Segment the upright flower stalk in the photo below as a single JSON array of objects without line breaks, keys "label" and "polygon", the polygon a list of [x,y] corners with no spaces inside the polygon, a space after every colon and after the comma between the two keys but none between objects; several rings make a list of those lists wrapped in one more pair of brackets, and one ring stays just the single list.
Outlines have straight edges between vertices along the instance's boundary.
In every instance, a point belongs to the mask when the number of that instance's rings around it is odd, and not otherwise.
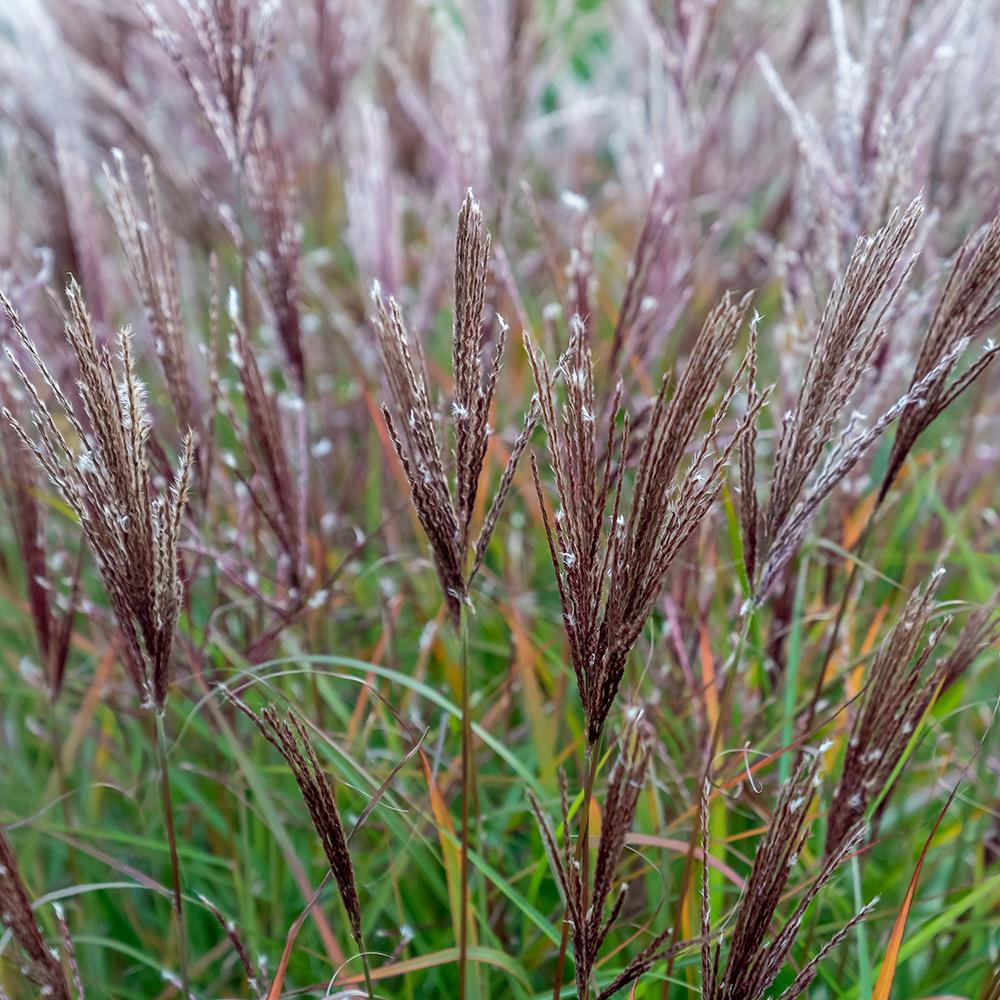
[{"label": "upright flower stalk", "polygon": [[[745,410],[728,440],[722,441],[722,426],[743,379],[755,371],[756,338],[713,412],[705,435],[695,440],[747,312],[750,296],[734,301],[728,294],[707,318],[672,394],[666,375],[647,415],[630,497],[623,496],[630,437],[630,419],[626,413],[619,428],[621,386],[613,392],[606,429],[598,429],[593,357],[585,324],[577,317],[572,323],[568,348],[555,371],[527,336],[524,341],[534,376],[559,505],[553,517],[549,515],[536,463],[531,465],[562,606],[563,621],[586,723],[583,802],[577,842],[577,859],[586,885],[588,866],[588,824],[601,740],[632,649],[652,611],[670,564],[720,495],[724,467],[751,429],[768,393],[750,390]],[[558,997],[572,913],[567,906],[554,984],[554,997]],[[555,394],[560,375],[566,400],[560,409]]]},{"label": "upright flower stalk", "polygon": [[452,340],[453,394],[449,413],[455,478],[450,481],[444,456],[448,443],[441,434],[420,343],[406,329],[399,306],[393,298],[384,299],[378,283],[372,288],[373,322],[391,404],[382,406],[382,414],[390,437],[409,484],[412,503],[428,541],[451,620],[459,635],[461,654],[462,777],[461,900],[459,951],[459,997],[466,996],[469,923],[468,899],[470,806],[473,799],[474,765],[470,695],[468,641],[471,584],[482,562],[513,480],[514,471],[538,419],[537,407],[530,408],[474,545],[471,541],[471,526],[490,434],[489,417],[501,368],[508,324],[498,316],[498,333],[489,361],[483,359],[488,325],[485,321],[491,242],[479,204],[469,190],[459,214],[455,253],[454,286],[455,301]]},{"label": "upright flower stalk", "polygon": [[325,775],[310,741],[305,725],[294,712],[289,712],[287,720],[281,718],[273,707],[267,706],[257,713],[232,694],[229,698],[256,726],[262,735],[281,753],[292,772],[321,843],[348,918],[352,936],[359,950],[367,995],[372,1000],[374,994],[369,962],[363,936],[361,907],[347,837],[332,788]]},{"label": "upright flower stalk", "polygon": [[180,462],[171,486],[161,495],[155,495],[147,453],[150,428],[144,388],[137,374],[128,329],[117,331],[118,365],[106,347],[99,347],[79,287],[72,279],[66,289],[69,313],[64,331],[78,367],[77,387],[88,427],[77,416],[73,405],[48,368],[10,301],[0,293],[0,300],[8,320],[73,433],[67,438],[11,348],[5,346],[7,356],[26,392],[35,438],[6,407],[2,414],[76,516],[93,551],[123,639],[124,662],[145,707],[153,710],[164,815],[168,837],[183,989],[189,993],[180,870],[174,825],[163,717],[170,678],[170,657],[184,592],[178,561],[178,542],[189,493],[194,459],[194,441],[190,430],[184,437]]},{"label": "upright flower stalk", "polygon": [[824,855],[828,858],[839,851],[855,826],[863,821],[870,807],[885,791],[919,723],[941,689],[949,668],[949,658],[940,658],[931,669],[925,670],[950,622],[947,618],[925,636],[929,620],[934,610],[934,600],[943,572],[937,570],[924,587],[911,594],[898,620],[881,644],[871,664],[862,702],[854,718],[837,788],[829,809]]},{"label": "upright flower stalk", "polygon": [[[713,948],[707,864],[702,865],[701,898],[701,959],[702,993],[706,1000],[758,1000],[767,994],[787,960],[808,907],[860,842],[864,824],[853,820],[836,849],[823,859],[819,872],[807,885],[790,916],[780,917],[779,911],[788,883],[808,838],[812,821],[811,810],[820,781],[821,752],[809,749],[782,788],[767,831],[757,847],[750,875],[738,903],[726,963],[720,970],[721,940]],[[820,961],[878,904],[877,896],[847,921],[802,968],[778,1000],[794,1000],[805,993],[815,977]],[[708,781],[703,786],[701,801],[701,844],[706,860],[708,856]]]}]

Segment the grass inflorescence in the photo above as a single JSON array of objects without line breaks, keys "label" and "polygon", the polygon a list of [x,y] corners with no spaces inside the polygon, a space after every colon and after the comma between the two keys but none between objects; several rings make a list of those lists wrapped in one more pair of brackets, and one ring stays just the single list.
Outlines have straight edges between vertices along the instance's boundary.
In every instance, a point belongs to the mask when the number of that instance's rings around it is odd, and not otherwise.
[{"label": "grass inflorescence", "polygon": [[0,3],[0,226],[0,640],[0,1000],[341,997],[704,1000],[996,999],[1000,876],[996,667],[1000,593],[996,342],[1000,318],[998,2],[769,4],[565,2],[405,3],[110,0]]}]

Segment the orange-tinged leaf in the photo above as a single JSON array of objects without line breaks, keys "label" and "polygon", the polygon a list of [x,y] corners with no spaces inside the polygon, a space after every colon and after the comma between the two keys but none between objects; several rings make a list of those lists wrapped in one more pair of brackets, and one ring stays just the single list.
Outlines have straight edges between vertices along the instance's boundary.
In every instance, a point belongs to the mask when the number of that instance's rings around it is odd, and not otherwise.
[{"label": "orange-tinged leaf", "polygon": [[554,782],[556,774],[555,750],[558,727],[545,712],[545,699],[538,677],[538,672],[541,654],[533,642],[516,608],[504,605],[503,610],[514,639],[515,669],[520,680],[521,695],[532,732],[532,739],[543,783],[550,784]]},{"label": "orange-tinged leaf", "polygon": [[596,797],[591,797],[589,805],[588,836],[588,840],[592,841],[600,836],[602,825],[602,816],[601,809]]},{"label": "orange-tinged leaf", "polygon": [[[454,932],[456,941],[460,935],[460,920],[461,852],[456,840],[456,833],[447,805],[433,776],[429,760],[422,750],[420,757],[427,785],[431,811],[436,823],[445,871]],[[474,921],[470,921],[469,934],[471,944],[476,942],[476,929]]]},{"label": "orange-tinged leaf", "polygon": [[[888,611],[889,602],[885,601],[878,609],[866,634],[859,651],[859,660],[863,660],[872,651],[877,637]],[[859,662],[849,676],[847,684],[847,692],[849,697],[853,697],[860,691],[864,672],[864,662]]]},{"label": "orange-tinged leaf", "polygon": [[904,899],[896,918],[879,974],[873,990],[871,1000],[889,1000],[909,912],[914,898],[920,874],[932,842],[949,808],[956,797],[960,787],[980,750],[986,737],[985,733],[975,751],[963,770],[935,822],[924,844]]},{"label": "orange-tinged leaf", "polygon": [[846,551],[852,550],[857,543],[867,524],[876,500],[876,495],[873,491],[844,518],[841,544]]},{"label": "orange-tinged leaf", "polygon": [[706,625],[703,620],[700,627],[699,642],[699,658],[701,663],[703,687],[705,698],[705,704],[710,732],[715,730],[719,712],[719,701],[714,664]]}]

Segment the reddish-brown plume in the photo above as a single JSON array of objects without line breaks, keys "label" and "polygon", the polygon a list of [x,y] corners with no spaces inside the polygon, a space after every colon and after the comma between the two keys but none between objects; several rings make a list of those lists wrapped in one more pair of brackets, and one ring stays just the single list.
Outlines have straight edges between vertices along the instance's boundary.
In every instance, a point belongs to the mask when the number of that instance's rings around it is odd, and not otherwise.
[{"label": "reddish-brown plume", "polygon": [[99,347],[78,286],[72,280],[67,288],[69,315],[64,329],[77,366],[77,385],[88,427],[78,419],[70,399],[55,380],[8,299],[0,295],[8,319],[73,434],[67,438],[13,352],[7,347],[7,355],[28,396],[28,408],[37,437],[33,437],[8,409],[3,414],[61,496],[78,517],[95,556],[125,644],[125,661],[144,700],[162,710],[169,682],[170,656],[183,594],[178,558],[178,544],[195,455],[191,432],[184,437],[182,456],[172,485],[160,496],[153,489],[147,451],[150,426],[127,330],[118,331],[119,366],[106,347]]},{"label": "reddish-brown plume", "polygon": [[[674,391],[668,394],[670,379],[665,376],[648,417],[632,479],[630,499],[623,496],[630,424],[627,415],[618,429],[620,389],[614,394],[606,428],[599,430],[591,351],[582,322],[572,323],[570,344],[556,371],[551,371],[542,353],[526,337],[526,345],[536,383],[559,504],[553,517],[549,516],[536,467],[535,481],[560,594],[573,667],[586,716],[588,742],[596,743],[618,690],[629,654],[649,616],[672,561],[717,499],[729,457],[749,432],[767,395],[752,390],[750,404],[727,441],[722,440],[723,425],[737,390],[754,365],[754,343],[714,409],[706,434],[695,443],[696,433],[725,368],[749,305],[749,295],[736,303],[727,295],[707,318]],[[556,385],[561,376],[566,399],[561,411],[556,400]]]},{"label": "reddish-brown plume", "polygon": [[364,952],[360,904],[347,839],[331,785],[322,768],[309,739],[305,725],[294,712],[289,712],[287,721],[281,718],[273,706],[265,706],[258,714],[237,698],[231,699],[254,723],[262,734],[283,756],[291,769],[335,879],[348,919],[353,937],[360,950]]},{"label": "reddish-brown plume", "polygon": [[[812,820],[811,809],[816,795],[822,752],[808,751],[782,789],[767,832],[758,845],[751,872],[738,903],[724,967],[721,962],[722,940],[711,947],[712,932],[707,874],[702,877],[702,987],[705,1000],[761,1000],[786,963],[808,907],[857,844],[863,828],[857,821],[838,850],[827,857],[786,918],[778,915],[788,884],[808,837]],[[807,990],[817,972],[818,964],[875,905],[874,899],[841,927],[801,970],[792,984],[780,996],[780,1000],[793,1000]],[[707,787],[701,797],[702,845],[707,854]]]},{"label": "reddish-brown plume", "polygon": [[861,705],[854,718],[838,785],[829,811],[825,851],[827,858],[839,851],[868,810],[883,792],[923,716],[940,689],[948,670],[948,659],[941,659],[929,672],[925,669],[949,623],[946,619],[925,637],[928,622],[934,609],[934,598],[943,573],[934,574],[926,586],[913,592],[894,626],[879,647],[869,670]]},{"label": "reddish-brown plume", "polygon": [[1000,303],[996,299],[1000,284],[1000,216],[996,216],[978,240],[973,235],[963,243],[945,279],[944,286],[920,348],[910,386],[910,392],[933,372],[938,373],[919,398],[911,401],[901,413],[887,468],[878,495],[878,503],[884,499],[918,438],[939,415],[970,387],[992,361],[1000,348],[990,340],[977,360],[949,384],[949,378],[958,360],[958,354],[966,341],[987,329],[1000,317]]},{"label": "reddish-brown plume", "polygon": [[526,423],[513,447],[506,468],[475,545],[471,570],[467,568],[470,545],[470,529],[490,434],[489,417],[497,385],[508,324],[498,316],[498,334],[491,359],[484,367],[483,356],[487,326],[484,320],[491,242],[479,204],[469,191],[460,211],[455,251],[454,283],[455,301],[452,341],[453,397],[445,426],[453,428],[455,483],[449,481],[444,458],[446,443],[438,430],[443,422],[432,400],[421,344],[407,332],[400,309],[394,298],[384,299],[377,283],[372,292],[374,311],[372,318],[392,406],[381,407],[386,426],[409,483],[412,501],[429,543],[443,591],[453,618],[457,618],[460,604],[467,600],[469,583],[478,570],[512,482],[514,471],[538,417],[534,406],[530,407]]},{"label": "reddish-brown plume", "polygon": [[48,945],[40,929],[26,888],[19,871],[16,858],[2,827],[0,827],[0,925],[10,932],[23,952],[24,961],[21,966],[21,975],[38,989],[37,996],[54,1000],[71,1000],[70,988],[56,951]]}]

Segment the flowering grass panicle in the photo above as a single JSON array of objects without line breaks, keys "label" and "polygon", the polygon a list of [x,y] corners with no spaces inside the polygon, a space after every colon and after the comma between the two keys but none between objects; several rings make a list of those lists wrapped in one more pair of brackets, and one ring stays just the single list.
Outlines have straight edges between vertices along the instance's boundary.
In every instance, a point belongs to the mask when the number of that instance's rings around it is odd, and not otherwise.
[{"label": "flowering grass panicle", "polygon": [[142,0],[140,4],[152,34],[171,60],[190,91],[200,112],[230,163],[239,167],[248,152],[260,107],[267,66],[273,47],[274,15],[277,5],[271,1],[256,5],[245,0],[213,0],[197,4],[184,0],[166,4]]},{"label": "flowering grass panicle", "polygon": [[942,622],[925,638],[926,627],[934,609],[934,600],[943,572],[936,572],[924,587],[911,594],[898,620],[880,646],[871,664],[861,706],[854,718],[838,785],[829,810],[825,848],[827,858],[839,851],[869,808],[883,793],[925,712],[940,690],[948,670],[948,658],[940,658],[926,677],[925,670],[948,626],[949,620]]},{"label": "flowering grass panicle", "polygon": [[910,386],[911,393],[919,382],[936,370],[940,373],[918,398],[913,399],[901,412],[887,467],[877,497],[877,504],[883,501],[918,438],[935,419],[975,382],[994,358],[1000,347],[991,341],[987,342],[981,355],[960,375],[948,384],[949,378],[957,362],[956,350],[971,338],[987,330],[1000,319],[1000,302],[996,299],[1000,284],[1000,216],[996,216],[978,239],[970,237],[961,246],[949,271],[919,351]]},{"label": "flowering grass panicle", "polygon": [[[55,567],[58,560],[64,567],[72,558],[65,549],[51,550],[46,537],[47,521],[35,459],[7,420],[0,424],[0,488],[25,572],[28,605],[41,661],[52,698],[57,698],[62,689],[72,638],[74,616],[79,607],[82,560],[77,554],[72,576],[61,581],[68,584],[68,589],[60,589]],[[23,393],[14,385],[4,384],[0,396],[6,409],[18,414]],[[0,377],[3,383],[9,382],[9,373],[4,372]]]},{"label": "flowering grass panicle", "polygon": [[902,259],[925,207],[917,198],[903,211],[896,210],[887,224],[872,237],[860,237],[842,278],[836,282],[825,307],[794,406],[784,414],[775,451],[769,496],[761,511],[760,537],[745,540],[745,550],[760,553],[761,577],[757,585],[758,595],[765,595],[777,574],[793,553],[801,532],[795,528],[797,511],[808,517],[824,498],[810,482],[835,434],[835,427],[859,386],[875,354],[889,333],[886,318],[913,265],[913,260],[901,268]]},{"label": "flowering grass panicle", "polygon": [[[759,530],[744,540],[744,551],[754,554],[758,574],[754,588],[756,601],[764,600],[793,556],[819,505],[849,474],[889,425],[909,410],[922,411],[940,390],[965,347],[965,339],[952,340],[934,355],[934,365],[914,378],[907,392],[867,426],[859,426],[863,416],[855,412],[838,432],[834,431],[888,333],[887,318],[915,262],[902,264],[903,254],[924,208],[920,199],[915,199],[904,212],[895,211],[887,224],[873,236],[859,240],[842,279],[837,282],[827,302],[794,407],[785,413],[774,457],[770,493],[760,515]],[[754,464],[749,461],[744,483],[744,503],[756,504],[749,496]],[[992,349],[967,373],[975,378]],[[962,376],[951,388],[967,387]],[[744,515],[746,531],[755,527]],[[944,398],[955,399],[948,389]]]},{"label": "flowering grass panicle", "polygon": [[[560,505],[553,519],[548,514],[536,470],[535,481],[560,594],[572,660],[587,720],[587,742],[596,743],[618,691],[629,654],[649,616],[671,563],[718,497],[727,460],[750,430],[767,394],[757,393],[725,443],[721,441],[723,423],[739,386],[752,367],[753,345],[713,411],[707,433],[694,445],[697,430],[721,377],[748,308],[749,294],[736,303],[727,295],[707,318],[673,393],[668,396],[669,378],[665,376],[648,417],[635,469],[630,502],[623,500],[624,464],[628,456],[628,420],[617,433],[619,391],[614,394],[605,437],[605,456],[599,459],[592,357],[582,323],[573,323],[569,350],[561,366],[567,402],[561,415],[555,401],[555,377],[539,351],[527,340],[528,353],[534,373]],[[611,527],[604,532],[603,522],[609,502]],[[621,457],[617,468],[612,464],[616,441]],[[685,454],[693,447],[694,454],[685,466]]]},{"label": "flowering grass panicle", "polygon": [[981,653],[994,644],[1000,636],[1000,624],[996,615],[1000,607],[1000,590],[997,590],[986,603],[970,612],[958,634],[951,651],[944,657],[942,691],[956,683],[971,667]]},{"label": "flowering grass panicle", "polygon": [[231,289],[227,310],[233,331],[230,341],[230,359],[236,367],[245,415],[242,420],[224,393],[218,392],[220,405],[236,435],[246,464],[246,470],[234,456],[225,456],[230,470],[244,486],[254,508],[275,538],[279,552],[277,585],[291,595],[292,604],[303,596],[306,579],[306,497],[307,460],[303,450],[305,408],[303,400],[294,389],[286,395],[292,420],[286,422],[281,398],[266,380],[241,314],[239,295]]},{"label": "flowering grass panicle", "polygon": [[[761,1000],[786,963],[808,907],[856,845],[862,832],[861,822],[855,822],[837,851],[825,858],[819,872],[807,884],[790,915],[780,918],[779,911],[789,880],[810,835],[812,805],[816,797],[822,753],[808,751],[782,789],[766,834],[758,844],[751,871],[739,900],[724,969],[720,972],[721,940],[712,949],[707,866],[703,868],[701,895],[702,917],[701,965],[705,1000]],[[850,918],[802,969],[791,986],[781,994],[781,1000],[793,1000],[804,993],[815,976],[818,964],[870,910],[874,901]],[[702,847],[708,856],[707,793],[704,789],[701,798]]]},{"label": "flowering grass panicle", "polygon": [[178,543],[190,485],[194,455],[193,436],[186,433],[174,482],[162,496],[155,495],[146,453],[150,427],[144,400],[144,388],[135,369],[129,334],[124,328],[118,331],[120,375],[107,348],[99,347],[78,286],[71,280],[66,292],[70,312],[64,330],[79,369],[77,385],[90,430],[77,418],[72,403],[53,377],[8,299],[0,297],[8,319],[72,430],[75,444],[69,442],[10,347],[4,349],[26,392],[37,442],[8,409],[3,414],[78,518],[93,551],[125,642],[125,662],[144,700],[162,711],[169,683],[170,656],[183,596],[178,557]]},{"label": "flowering grass panicle", "polygon": [[347,838],[331,785],[322,768],[310,741],[307,729],[299,717],[291,710],[287,721],[281,718],[273,706],[265,706],[258,714],[238,698],[231,697],[235,704],[253,722],[264,737],[278,750],[288,763],[320,840],[347,916],[352,936],[360,951],[368,976],[362,925],[362,913]]},{"label": "flowering grass panicle", "polygon": [[497,386],[508,325],[499,317],[499,332],[490,363],[484,368],[482,358],[486,328],[484,317],[491,242],[479,204],[469,191],[459,214],[455,253],[454,283],[455,301],[452,346],[454,388],[449,420],[454,432],[455,485],[452,489],[445,467],[444,446],[438,431],[439,422],[430,394],[426,367],[419,341],[410,337],[395,299],[384,300],[377,283],[373,290],[373,323],[392,406],[381,406],[388,431],[409,483],[414,506],[431,548],[440,581],[452,617],[457,621],[460,605],[467,600],[469,583],[480,565],[512,481],[514,470],[534,427],[533,406],[516,442],[474,548],[475,554],[471,571],[467,571],[470,529],[490,434],[489,415]]},{"label": "flowering grass panicle", "polygon": [[[997,329],[1000,325],[1000,0],[825,0],[813,3],[266,0],[0,0],[0,283],[15,304],[0,312],[0,590],[0,824],[18,850],[19,882],[1,881],[0,1000],[67,998],[352,995],[487,997],[845,1000],[896,993],[997,999],[985,919],[1000,847],[995,754],[979,751],[995,720],[1000,460]],[[274,708],[225,701],[262,683]],[[940,923],[945,899],[950,943],[919,949]],[[527,350],[511,352],[506,316]],[[877,887],[886,906],[860,908]]]},{"label": "flowering grass panicle", "polygon": [[175,243],[163,220],[154,167],[148,156],[143,159],[143,170],[146,189],[146,205],[144,211],[133,188],[124,156],[120,150],[113,150],[114,168],[105,163],[104,169],[111,211],[123,253],[151,333],[175,415],[180,425],[190,427],[202,437],[203,429],[197,392],[193,383],[189,347],[182,315]]},{"label": "flowering grass panicle", "polygon": [[[251,260],[260,270],[273,315],[275,328],[296,385],[303,389],[306,377],[306,361],[302,333],[300,292],[298,275],[301,251],[301,227],[298,221],[298,193],[292,177],[292,167],[284,150],[258,119],[250,149],[245,161],[246,193],[260,236],[260,250]],[[237,241],[243,243],[242,234],[237,234]]]},{"label": "flowering grass panicle", "polygon": [[[671,234],[672,213],[670,209],[670,190],[665,178],[662,164],[657,164],[644,220],[632,257],[628,273],[628,281],[623,294],[611,341],[609,364],[611,372],[619,373],[627,361],[647,362],[654,330],[653,321],[656,311],[647,307],[657,301],[648,294],[653,273],[662,259]],[[587,302],[586,294],[578,296],[578,305]],[[577,312],[582,316],[590,314]]]},{"label": "flowering grass panicle", "polygon": [[21,974],[26,982],[33,984],[39,997],[55,1000],[71,1000],[71,992],[57,952],[49,946],[42,934],[26,888],[21,876],[13,850],[2,827],[0,827],[0,925],[11,933],[23,952],[24,962],[21,966]]}]

